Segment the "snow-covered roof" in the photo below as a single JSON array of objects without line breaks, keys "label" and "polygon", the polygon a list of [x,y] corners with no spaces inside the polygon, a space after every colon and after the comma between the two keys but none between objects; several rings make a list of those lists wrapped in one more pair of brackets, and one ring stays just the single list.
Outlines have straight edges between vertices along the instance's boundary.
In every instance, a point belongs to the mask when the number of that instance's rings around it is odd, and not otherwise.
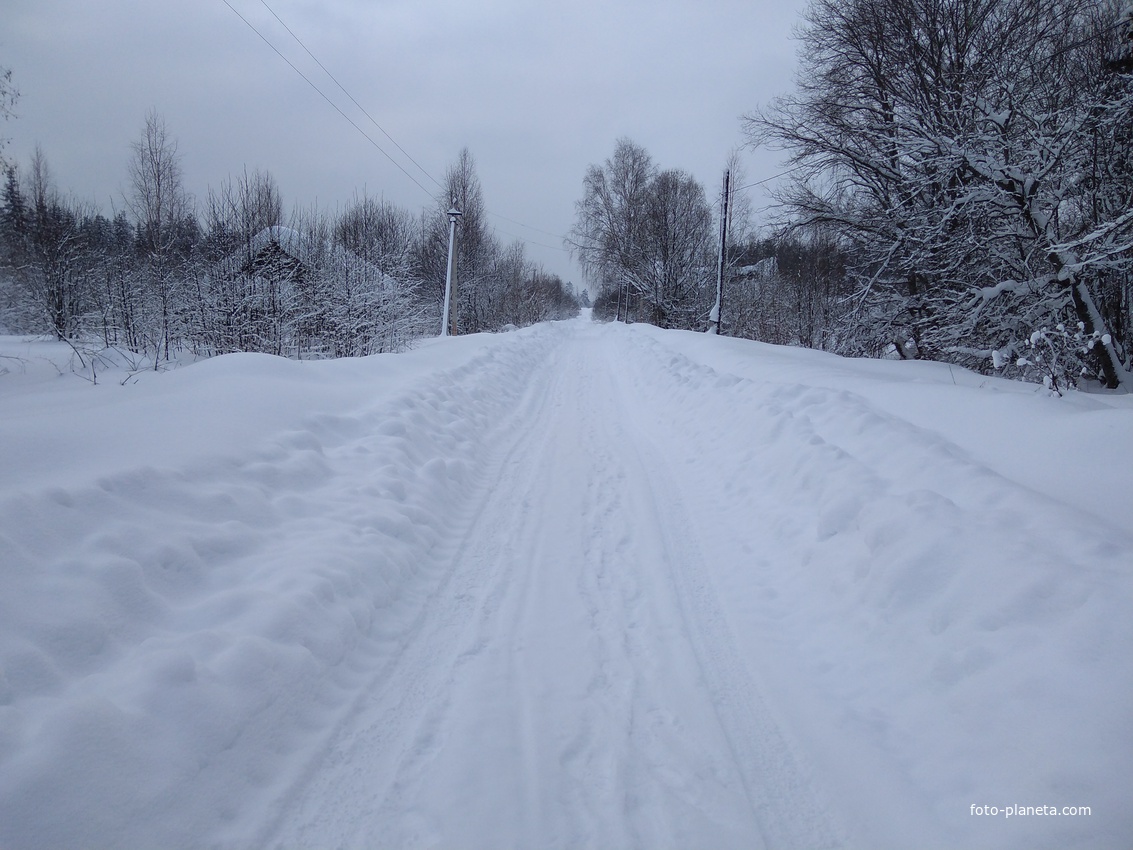
[{"label": "snow-covered roof", "polygon": [[249,262],[260,256],[274,246],[303,265],[313,267],[322,265],[346,269],[388,286],[394,286],[397,282],[378,267],[352,252],[332,242],[317,240],[293,228],[282,226],[274,226],[263,229],[253,236],[249,242],[217,264],[217,272],[222,275],[235,275],[244,272]]}]

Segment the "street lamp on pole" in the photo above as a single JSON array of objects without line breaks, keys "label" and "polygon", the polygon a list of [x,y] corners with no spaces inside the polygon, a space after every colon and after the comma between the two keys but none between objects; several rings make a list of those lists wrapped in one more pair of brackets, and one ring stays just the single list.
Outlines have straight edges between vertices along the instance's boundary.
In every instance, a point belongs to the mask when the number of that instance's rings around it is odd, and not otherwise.
[{"label": "street lamp on pole", "polygon": [[455,202],[448,212],[450,223],[450,228],[444,304],[443,309],[442,324],[440,336],[449,336],[449,322],[452,294],[452,287],[455,263],[455,255],[454,251],[455,241],[455,229],[457,220],[463,213],[455,207]]}]

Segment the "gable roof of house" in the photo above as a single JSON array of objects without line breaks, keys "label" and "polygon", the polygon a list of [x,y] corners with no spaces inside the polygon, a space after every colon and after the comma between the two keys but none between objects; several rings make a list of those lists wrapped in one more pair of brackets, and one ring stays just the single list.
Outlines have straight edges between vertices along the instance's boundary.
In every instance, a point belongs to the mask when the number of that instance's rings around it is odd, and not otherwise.
[{"label": "gable roof of house", "polygon": [[276,249],[305,267],[328,265],[379,283],[386,288],[396,287],[398,282],[375,265],[340,245],[327,241],[320,243],[292,227],[273,226],[264,229],[254,235],[248,243],[219,262],[215,270],[221,276],[233,276],[246,273],[249,265],[254,265],[258,258]]}]

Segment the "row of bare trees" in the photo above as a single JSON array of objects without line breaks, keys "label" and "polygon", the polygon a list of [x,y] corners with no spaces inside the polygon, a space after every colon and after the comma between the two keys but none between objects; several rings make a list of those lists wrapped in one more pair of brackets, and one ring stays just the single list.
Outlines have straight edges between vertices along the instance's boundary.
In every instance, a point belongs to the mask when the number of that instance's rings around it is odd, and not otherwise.
[{"label": "row of bare trees", "polygon": [[596,285],[595,317],[638,318],[665,327],[699,327],[708,311],[713,249],[713,216],[702,186],[692,176],[678,169],[660,170],[644,148],[626,138],[618,140],[613,155],[601,165],[591,165],[583,180],[583,197],[576,203],[576,221],[568,240],[587,277]]},{"label": "row of bare trees", "polygon": [[795,170],[781,196],[785,233],[816,234],[845,258],[849,292],[836,310],[828,338],[838,351],[874,355],[893,350],[905,357],[928,357],[1040,380],[1057,388],[1085,377],[1110,388],[1130,383],[1133,343],[1133,7],[1112,0],[812,0],[801,28],[800,69],[796,91],[749,116],[744,125],[751,144],[775,144],[790,152]]},{"label": "row of bare trees", "polygon": [[[646,321],[665,327],[705,330],[713,303],[720,246],[719,222],[702,186],[685,171],[659,169],[643,147],[625,138],[617,141],[613,155],[602,164],[589,166],[583,181],[583,196],[576,204],[576,220],[568,242],[597,291],[593,315],[599,320]],[[761,238],[753,228],[750,198],[734,190],[745,181],[738,151],[729,157],[728,168],[734,179],[728,205],[728,240],[724,260],[725,291],[722,327],[730,335],[775,343],[837,348],[837,322],[845,295],[846,265],[838,247],[817,230],[802,230],[777,239]]]},{"label": "row of bare trees", "polygon": [[[811,0],[800,28],[800,68],[795,91],[744,118],[746,142],[785,149],[791,157],[790,179],[778,193],[779,225],[772,241],[729,227],[723,324],[727,333],[770,341],[814,346],[853,355],[938,359],[1064,387],[1084,379],[1112,388],[1133,382],[1133,4],[1121,0]],[[664,326],[704,328],[715,273],[717,225],[702,188],[685,172],[660,170],[641,146],[622,138],[608,160],[587,170],[569,242],[598,293],[595,316],[642,319]],[[744,196],[732,195],[730,211]]]},{"label": "row of bare trees", "polygon": [[151,111],[128,159],[129,188],[112,220],[56,188],[43,153],[37,151],[27,168],[7,167],[0,207],[0,327],[9,332],[47,333],[77,343],[115,347],[139,354],[155,366],[186,350],[200,356],[239,351],[258,351],[293,357],[362,355],[402,348],[411,338],[438,332],[449,226],[445,211],[454,197],[465,209],[460,232],[458,331],[483,331],[577,314],[578,303],[572,288],[526,259],[521,243],[501,247],[488,228],[483,195],[471,155],[465,150],[446,174],[445,188],[434,207],[419,214],[363,195],[338,213],[298,209],[286,215],[281,192],[270,172],[246,172],[221,184],[199,205],[185,190],[177,144],[160,115]]},{"label": "row of bare trees", "polygon": [[457,285],[454,298],[458,332],[468,333],[494,330],[504,325],[524,326],[540,321],[567,318],[578,314],[580,302],[578,293],[556,275],[547,273],[527,258],[523,241],[501,244],[488,224],[488,211],[473,157],[466,147],[446,172],[437,205],[421,218],[418,262],[423,278],[433,282],[435,299],[443,298],[449,222],[447,211],[453,204],[461,211],[456,250]]}]

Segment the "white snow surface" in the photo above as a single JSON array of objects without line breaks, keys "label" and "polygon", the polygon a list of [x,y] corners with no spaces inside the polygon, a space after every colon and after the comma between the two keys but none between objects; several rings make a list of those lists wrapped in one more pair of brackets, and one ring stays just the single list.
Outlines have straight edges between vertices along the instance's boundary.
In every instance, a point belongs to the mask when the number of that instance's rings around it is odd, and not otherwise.
[{"label": "white snow surface", "polygon": [[[639,325],[595,324],[584,318],[506,333],[434,340],[407,354],[313,363],[235,354],[161,373],[104,372],[95,386],[70,374],[69,351],[55,344],[0,338],[0,758],[0,848],[386,847],[1109,848],[1133,841],[1133,397],[1046,392],[938,364],[865,361]],[[1090,806],[1090,815],[1003,815],[1013,806]],[[1000,815],[972,815],[972,806],[998,806]]]}]

